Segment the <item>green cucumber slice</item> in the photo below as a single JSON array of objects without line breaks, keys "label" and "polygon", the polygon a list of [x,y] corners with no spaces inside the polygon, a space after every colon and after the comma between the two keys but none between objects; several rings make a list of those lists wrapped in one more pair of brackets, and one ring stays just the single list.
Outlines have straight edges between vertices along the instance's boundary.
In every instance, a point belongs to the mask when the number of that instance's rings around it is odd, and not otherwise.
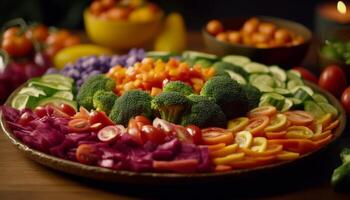
[{"label": "green cucumber slice", "polygon": [[284,112],[290,110],[293,106],[294,105],[293,101],[287,98],[286,98],[283,106],[281,110],[279,111]]},{"label": "green cucumber slice", "polygon": [[68,91],[59,91],[55,93],[55,95],[54,93],[52,97],[57,97],[69,100],[73,100],[74,98],[74,94],[73,96],[72,92]]},{"label": "green cucumber slice", "polygon": [[301,88],[299,88],[294,94],[294,98],[301,100],[303,102],[305,102],[307,100],[312,99],[311,95],[305,90]]},{"label": "green cucumber slice", "polygon": [[304,110],[307,112],[311,113],[314,117],[318,119],[325,115],[326,114],[321,107],[312,100],[311,100],[304,102]]},{"label": "green cucumber slice", "polygon": [[241,75],[230,70],[225,70],[230,76],[232,79],[237,81],[238,83],[243,84],[247,84],[246,80]]},{"label": "green cucumber slice", "polygon": [[224,57],[223,56],[222,61],[230,63],[237,66],[242,67],[246,65],[252,61],[247,57],[238,55],[228,55]]},{"label": "green cucumber slice", "polygon": [[322,102],[318,103],[318,104],[325,113],[330,113],[334,119],[335,118],[337,117],[339,113],[337,109],[332,105],[328,103],[325,103]]},{"label": "green cucumber slice", "polygon": [[274,92],[280,94],[284,96],[288,96],[292,94],[289,90],[282,88],[274,88]]},{"label": "green cucumber slice", "polygon": [[148,57],[152,58],[156,60],[161,59],[159,60],[167,61],[171,58],[169,57],[175,56],[175,54],[165,51],[150,51],[146,53],[146,57]]},{"label": "green cucumber slice", "polygon": [[21,89],[18,94],[25,94],[31,96],[37,97],[42,96],[46,96],[46,94],[43,90],[33,87],[25,87]]},{"label": "green cucumber slice", "polygon": [[314,92],[313,91],[310,87],[303,85],[301,86],[297,86],[291,89],[291,92],[295,94],[298,90],[301,90],[299,89],[306,91],[304,92],[308,93],[309,96],[313,96]]},{"label": "green cucumber slice", "polygon": [[51,104],[55,106],[59,107],[62,105],[60,104],[65,104],[69,105],[76,110],[77,110],[77,102],[68,100],[63,98],[57,97],[51,97],[43,99],[38,102],[37,106],[44,106],[48,104]]},{"label": "green cucumber slice", "polygon": [[266,93],[264,94],[263,94],[260,100],[260,102],[259,106],[271,105],[275,107],[277,108],[275,109],[281,110],[283,107],[285,103],[285,97],[279,94],[275,93]]},{"label": "green cucumber slice", "polygon": [[313,100],[317,103],[328,103],[328,101],[326,97],[320,94],[316,93],[312,95]]},{"label": "green cucumber slice", "polygon": [[25,108],[29,108],[34,109],[39,101],[40,99],[40,98],[28,95],[29,94],[19,94],[15,96],[11,102],[11,107],[15,108],[19,110],[21,110]]},{"label": "green cucumber slice", "polygon": [[270,65],[269,70],[273,77],[277,79],[282,82],[285,82],[287,80],[287,76],[285,71],[279,67],[277,66],[271,66]]},{"label": "green cucumber slice", "polygon": [[292,70],[288,70],[286,73],[288,80],[302,79],[301,78],[302,76],[301,75],[298,71]]},{"label": "green cucumber slice", "polygon": [[265,92],[272,92],[274,91],[275,83],[274,79],[269,75],[265,74],[259,75],[261,74],[254,74],[250,76],[249,80],[250,84],[258,88],[260,91]]},{"label": "green cucumber slice", "polygon": [[207,68],[211,67],[213,63],[210,61],[206,59],[201,59],[203,58],[196,60],[195,63],[196,64],[200,65],[202,68]]},{"label": "green cucumber slice", "polygon": [[183,58],[186,59],[192,60],[203,59],[209,60],[211,61],[215,61],[219,59],[218,56],[214,55],[215,54],[210,54],[201,52],[193,51],[184,51],[182,55]]},{"label": "green cucumber slice", "polygon": [[242,67],[249,73],[268,73],[269,71],[268,67],[266,65],[259,63],[255,62],[251,62],[247,64]]},{"label": "green cucumber slice", "polygon": [[300,86],[304,85],[303,81],[300,79],[293,79],[295,80],[291,80],[287,82],[287,88],[288,90],[292,90],[294,88],[298,86]]},{"label": "green cucumber slice", "polygon": [[55,83],[48,83],[37,81],[32,81],[27,84],[31,87],[35,87],[42,90],[49,96],[53,95],[55,93],[62,90],[71,91],[71,87],[70,87],[66,85]]}]

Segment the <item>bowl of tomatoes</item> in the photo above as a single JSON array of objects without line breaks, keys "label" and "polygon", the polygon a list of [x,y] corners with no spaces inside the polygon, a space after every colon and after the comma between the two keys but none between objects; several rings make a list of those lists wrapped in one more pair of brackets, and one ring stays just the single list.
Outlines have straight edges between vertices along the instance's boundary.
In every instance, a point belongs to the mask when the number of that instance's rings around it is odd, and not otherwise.
[{"label": "bowl of tomatoes", "polygon": [[238,54],[247,56],[259,62],[267,64],[276,64],[285,67],[300,64],[307,52],[313,34],[304,26],[295,22],[283,19],[273,17],[261,16],[256,17],[239,17],[231,19],[215,20],[209,21],[202,29],[203,38],[208,51],[218,55],[233,54]]},{"label": "bowl of tomatoes", "polygon": [[91,40],[98,44],[119,50],[128,49],[134,47],[140,47],[145,45],[152,40],[160,28],[163,16],[163,12],[159,7],[154,4],[145,2],[133,4],[134,3],[126,3],[123,1],[105,0],[103,1],[94,1],[84,13],[84,21],[87,34]]}]

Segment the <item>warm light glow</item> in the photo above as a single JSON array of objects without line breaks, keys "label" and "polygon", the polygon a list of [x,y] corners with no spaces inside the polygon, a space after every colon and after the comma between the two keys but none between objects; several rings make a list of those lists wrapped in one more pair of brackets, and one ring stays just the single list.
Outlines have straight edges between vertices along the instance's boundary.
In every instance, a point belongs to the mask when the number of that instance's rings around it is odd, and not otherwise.
[{"label": "warm light glow", "polygon": [[347,8],[344,2],[342,1],[338,1],[337,6],[338,13],[339,12],[342,14],[346,14],[347,10]]}]

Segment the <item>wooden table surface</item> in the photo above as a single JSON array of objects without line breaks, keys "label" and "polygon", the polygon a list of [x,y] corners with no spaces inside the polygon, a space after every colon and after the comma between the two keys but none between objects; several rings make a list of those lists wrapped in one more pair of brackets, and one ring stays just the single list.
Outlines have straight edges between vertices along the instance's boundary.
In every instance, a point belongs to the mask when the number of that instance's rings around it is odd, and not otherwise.
[{"label": "wooden table surface", "polygon": [[[249,188],[249,184],[244,190],[237,191],[237,185],[227,185],[223,186],[217,185],[214,190],[212,185],[208,185],[197,187],[189,185],[184,187],[170,186],[163,186],[151,187],[104,183],[83,179],[51,170],[36,163],[30,160],[20,153],[9,141],[3,134],[0,134],[0,200],[33,199],[38,200],[45,199],[82,199],[86,200],[95,199],[152,199],[157,198],[162,199],[207,198],[216,199],[219,197],[232,199],[236,197],[245,198],[276,199],[350,199],[350,194],[335,193],[329,184],[329,179],[333,169],[339,163],[338,154],[340,147],[350,143],[349,134],[345,133],[345,137],[342,138],[339,145],[323,155],[317,162],[311,163],[313,170],[308,170],[308,172],[293,172],[289,178],[283,179],[276,182],[269,182],[270,179],[260,180],[264,183],[260,187],[255,185]],[[200,34],[189,34],[189,48],[194,49],[203,49]],[[293,177],[297,177],[292,181]]]}]

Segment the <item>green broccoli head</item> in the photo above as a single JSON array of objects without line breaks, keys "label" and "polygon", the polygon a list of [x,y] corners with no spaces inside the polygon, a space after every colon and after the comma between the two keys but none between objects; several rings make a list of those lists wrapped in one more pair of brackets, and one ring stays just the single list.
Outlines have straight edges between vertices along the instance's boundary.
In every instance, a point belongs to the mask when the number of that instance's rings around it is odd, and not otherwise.
[{"label": "green broccoli head", "polygon": [[77,98],[77,102],[78,102],[80,106],[82,106],[87,109],[90,110],[94,108],[93,103],[93,97],[95,93],[96,92],[101,90],[106,91],[112,91],[115,87],[115,81],[105,76],[100,74],[101,75],[96,75],[92,76],[85,81],[81,87],[78,93]]},{"label": "green broccoli head", "polygon": [[206,96],[213,99],[222,109],[228,119],[238,116],[244,115],[248,110],[248,101],[246,96],[240,84],[230,78],[223,76],[217,76],[208,80],[204,85],[201,91],[201,95]]},{"label": "green broccoli head", "polygon": [[186,109],[190,107],[191,103],[192,102],[188,99],[182,94],[178,92],[162,92],[162,93],[155,97],[152,101],[151,106],[154,111],[158,114],[159,114],[161,118],[169,122],[176,123]]},{"label": "green broccoli head", "polygon": [[103,111],[108,115],[110,112],[114,104],[118,97],[114,92],[110,91],[98,90],[100,91],[95,92],[94,96],[93,97],[93,105],[95,109],[99,111]]},{"label": "green broccoli head", "polygon": [[248,101],[248,106],[249,110],[250,110],[258,106],[260,101],[260,98],[262,94],[259,89],[249,84],[245,84],[247,85],[242,85],[242,87],[247,97]]},{"label": "green broccoli head", "polygon": [[213,99],[209,97],[195,94],[190,94],[192,95],[187,96],[188,99],[194,103],[197,103],[203,101],[211,101],[215,103]]},{"label": "green broccoli head", "polygon": [[187,96],[188,95],[193,94],[193,90],[191,86],[183,82],[179,81],[170,81],[172,82],[168,82],[163,88],[163,92],[178,92],[182,94]]},{"label": "green broccoli head", "polygon": [[[226,127],[227,121],[226,117],[219,105],[218,105],[213,101],[203,96],[199,96],[197,97],[193,96],[190,98],[194,99],[194,103],[191,108],[190,111],[185,113],[182,118],[181,123],[183,126],[192,125],[190,124],[195,125],[201,128],[212,127]],[[199,98],[202,97],[204,98]]]},{"label": "green broccoli head", "polygon": [[121,124],[125,126],[128,124],[130,118],[140,115],[151,118],[152,116],[151,102],[152,98],[147,92],[140,90],[131,90],[126,92],[116,100],[113,106],[109,115],[110,119],[116,123]]}]

